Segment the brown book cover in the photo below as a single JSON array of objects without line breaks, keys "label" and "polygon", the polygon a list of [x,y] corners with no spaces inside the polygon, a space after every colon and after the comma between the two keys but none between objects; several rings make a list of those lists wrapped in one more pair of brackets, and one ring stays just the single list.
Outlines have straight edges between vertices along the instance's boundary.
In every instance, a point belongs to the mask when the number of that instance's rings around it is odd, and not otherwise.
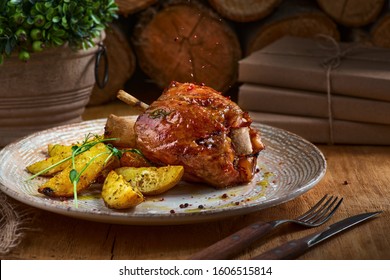
[{"label": "brown book cover", "polygon": [[254,122],[269,125],[289,131],[298,135],[313,143],[326,144],[347,144],[370,145],[390,145],[390,125],[386,125],[363,123],[356,122],[335,120],[333,123],[333,142],[331,138],[330,127],[328,119],[318,118],[303,117],[287,115],[256,112],[248,112]]},{"label": "brown book cover", "polygon": [[[328,118],[329,114],[328,99],[327,95],[321,93],[275,87],[266,86],[255,84],[244,84],[239,87],[238,98],[238,104],[243,110],[250,111],[256,111],[292,115],[312,117]],[[386,124],[390,125],[390,102],[343,96],[339,95],[332,95],[330,103],[332,118],[336,120],[343,120],[372,123]]]},{"label": "brown book cover", "polygon": [[[239,81],[244,82],[287,88],[299,89],[317,92],[326,93],[330,83],[331,93],[335,94],[390,101],[390,49],[359,46],[343,43],[329,46],[320,44],[319,40],[286,36],[239,61]],[[339,63],[331,72],[329,80],[327,74],[327,67],[322,65],[326,62]]]}]

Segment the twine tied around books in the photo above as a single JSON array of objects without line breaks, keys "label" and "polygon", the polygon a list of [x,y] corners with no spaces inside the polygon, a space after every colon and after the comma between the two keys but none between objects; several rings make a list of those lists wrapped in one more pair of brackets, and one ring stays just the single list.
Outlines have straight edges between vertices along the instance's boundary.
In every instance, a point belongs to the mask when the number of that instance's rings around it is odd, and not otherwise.
[{"label": "twine tied around books", "polygon": [[326,79],[327,101],[328,116],[329,130],[329,139],[330,144],[334,144],[333,120],[332,99],[332,83],[331,74],[333,70],[338,68],[341,64],[342,60],[354,47],[353,45],[343,50],[342,49],[340,44],[332,37],[321,34],[317,35],[318,39],[319,37],[318,43],[320,47],[333,53],[328,57],[322,61],[321,66],[326,69]]}]

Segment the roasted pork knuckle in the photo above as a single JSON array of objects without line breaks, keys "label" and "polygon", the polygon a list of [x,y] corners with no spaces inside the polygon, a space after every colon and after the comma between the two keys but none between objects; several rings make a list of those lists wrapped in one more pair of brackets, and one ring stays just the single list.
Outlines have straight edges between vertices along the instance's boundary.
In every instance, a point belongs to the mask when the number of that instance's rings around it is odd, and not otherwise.
[{"label": "roasted pork knuckle", "polygon": [[135,129],[137,146],[148,159],[156,164],[167,165],[183,165],[185,170],[184,180],[195,182],[203,182],[218,188],[222,188],[250,182],[256,172],[257,158],[260,151],[264,149],[259,132],[250,126],[252,122],[248,114],[242,110],[238,105],[220,93],[206,86],[189,83],[172,82],[159,98],[150,105],[148,109],[139,116],[135,124]]}]

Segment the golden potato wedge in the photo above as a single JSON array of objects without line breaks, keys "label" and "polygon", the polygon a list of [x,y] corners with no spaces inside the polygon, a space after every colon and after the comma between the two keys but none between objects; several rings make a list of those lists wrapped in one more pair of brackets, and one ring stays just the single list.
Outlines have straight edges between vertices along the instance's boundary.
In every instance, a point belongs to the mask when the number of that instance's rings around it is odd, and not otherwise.
[{"label": "golden potato wedge", "polygon": [[125,151],[120,159],[120,166],[123,167],[150,167],[151,165],[151,163],[144,157],[136,152],[128,151]]},{"label": "golden potato wedge", "polygon": [[96,179],[95,183],[103,184],[110,171],[120,167],[120,160],[115,156],[110,159],[110,160],[106,165],[102,171],[100,173]]},{"label": "golden potato wedge", "polygon": [[130,182],[132,186],[138,188],[143,195],[155,195],[160,194],[167,191],[175,186],[181,179],[184,173],[184,169],[183,166],[165,166],[163,167],[141,167],[137,168],[133,167],[122,167],[115,170],[118,174],[123,176],[126,181]]},{"label": "golden potato wedge", "polygon": [[48,147],[47,152],[48,150],[48,155],[51,157],[59,155],[63,156],[64,158],[71,155],[72,153],[72,147],[71,145],[53,144],[49,144]]},{"label": "golden potato wedge", "polygon": [[109,208],[118,209],[125,209],[129,208],[134,207],[143,202],[144,198],[142,194],[139,190],[124,179],[122,175],[117,174],[113,169],[107,176],[104,182],[101,195],[105,203]]},{"label": "golden potato wedge", "polygon": [[[94,182],[104,168],[110,162],[106,162],[110,152],[104,143],[99,143],[75,157],[75,169],[79,172],[94,158],[90,165],[83,172],[77,185],[77,193],[87,188],[90,184]],[[69,177],[72,169],[72,165],[70,165],[43,184],[37,191],[51,197],[72,197],[74,194],[73,184]]]},{"label": "golden potato wedge", "polygon": [[[48,168],[64,160],[71,155],[71,151],[70,154],[65,153],[61,153],[50,157],[40,161],[34,163],[26,167],[27,171],[33,174],[36,174],[43,171]],[[44,176],[51,176],[63,170],[70,165],[71,161],[69,159],[61,163],[54,167],[39,175]]]}]

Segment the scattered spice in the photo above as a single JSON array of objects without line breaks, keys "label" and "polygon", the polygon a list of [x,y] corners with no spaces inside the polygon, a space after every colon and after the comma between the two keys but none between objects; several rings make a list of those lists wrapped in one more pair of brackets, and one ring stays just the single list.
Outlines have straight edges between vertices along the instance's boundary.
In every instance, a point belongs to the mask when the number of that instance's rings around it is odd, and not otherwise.
[{"label": "scattered spice", "polygon": [[186,208],[190,205],[187,203],[183,203],[185,204],[180,204],[179,207],[182,208]]},{"label": "scattered spice", "polygon": [[199,205],[198,208],[199,209],[204,209],[204,206],[203,205]]},{"label": "scattered spice", "polygon": [[228,197],[228,196],[225,192],[221,197],[223,199],[229,198]]},{"label": "scattered spice", "polygon": [[349,183],[346,179],[343,183],[343,185],[348,185]]},{"label": "scattered spice", "polygon": [[173,210],[170,210],[170,213],[173,214],[175,213],[175,210],[171,209]]}]

